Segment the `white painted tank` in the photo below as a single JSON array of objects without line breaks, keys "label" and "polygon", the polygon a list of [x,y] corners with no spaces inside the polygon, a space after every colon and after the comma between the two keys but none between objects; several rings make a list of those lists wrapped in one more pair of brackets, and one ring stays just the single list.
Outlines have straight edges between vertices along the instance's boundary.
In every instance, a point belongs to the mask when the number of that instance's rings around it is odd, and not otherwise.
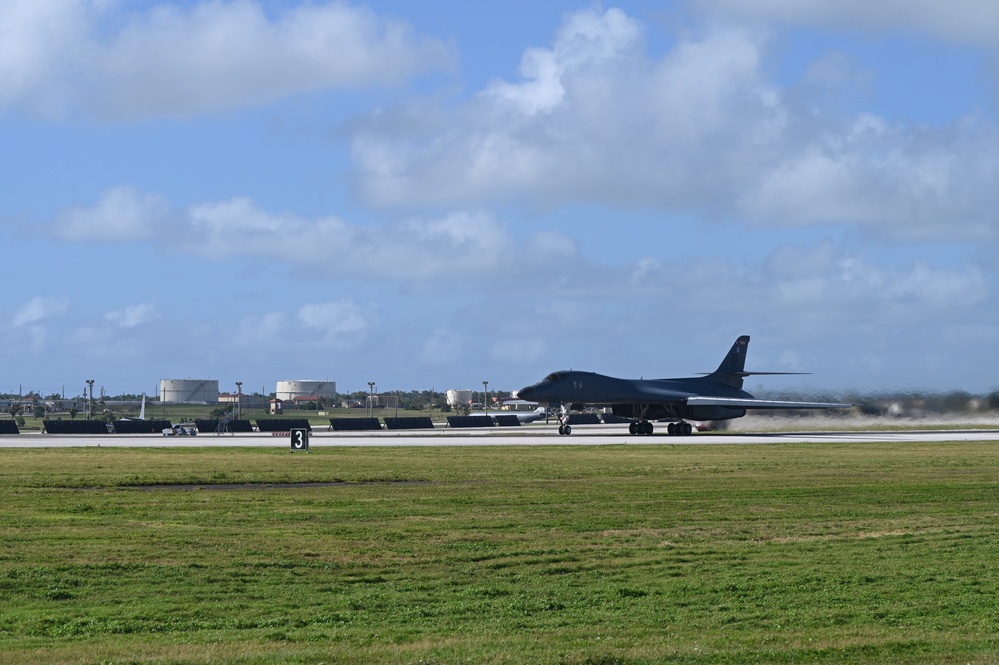
[{"label": "white painted tank", "polygon": [[160,401],[166,403],[180,403],[187,402],[210,403],[219,403],[219,380],[191,379],[162,379],[160,383]]},{"label": "white painted tank", "polygon": [[306,380],[283,380],[276,383],[276,398],[286,401],[290,401],[297,397],[317,397],[334,400],[336,396],[336,384],[332,381]]},{"label": "white painted tank", "polygon": [[471,403],[472,399],[473,391],[461,389],[460,390],[452,389],[446,391],[447,403],[453,408],[459,405],[466,405]]}]

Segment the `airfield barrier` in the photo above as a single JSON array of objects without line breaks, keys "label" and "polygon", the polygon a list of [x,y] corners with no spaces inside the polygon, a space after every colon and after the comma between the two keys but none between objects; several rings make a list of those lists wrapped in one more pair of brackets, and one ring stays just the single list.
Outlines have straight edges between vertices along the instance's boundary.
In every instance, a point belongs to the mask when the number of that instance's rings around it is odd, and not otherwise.
[{"label": "airfield barrier", "polygon": [[492,418],[488,416],[448,416],[447,419],[449,428],[470,428],[493,427],[494,425]]},{"label": "airfield barrier", "polygon": [[[200,434],[204,434],[217,433],[219,425],[219,419],[196,419],[195,424]],[[253,432],[253,426],[250,420],[228,420],[228,433],[248,433]]]},{"label": "airfield barrier", "polygon": [[171,421],[161,419],[159,420],[118,420],[113,423],[115,433],[120,434],[160,434],[163,429],[171,427]]},{"label": "airfield barrier", "polygon": [[0,421],[0,434],[20,434],[18,426],[14,420],[9,420],[5,419]]},{"label": "airfield barrier", "polygon": [[333,431],[358,431],[381,430],[381,425],[378,418],[364,417],[345,417],[343,418],[329,418],[330,426]]},{"label": "airfield barrier", "polygon": [[45,433],[54,434],[108,434],[107,424],[103,421],[93,420],[43,420]]},{"label": "airfield barrier", "polygon": [[274,419],[256,419],[255,421],[259,432],[286,432],[292,429],[308,429],[311,433],[312,427],[308,420],[304,418]]},{"label": "airfield barrier", "polygon": [[430,417],[425,416],[421,417],[387,417],[383,418],[387,429],[394,430],[434,429],[434,424]]},{"label": "airfield barrier", "polygon": [[497,414],[492,416],[497,426],[505,427],[510,426],[520,426],[521,423],[517,416],[513,414]]},{"label": "airfield barrier", "polygon": [[600,416],[597,414],[588,413],[584,414],[569,414],[568,425],[590,425],[601,424]]}]

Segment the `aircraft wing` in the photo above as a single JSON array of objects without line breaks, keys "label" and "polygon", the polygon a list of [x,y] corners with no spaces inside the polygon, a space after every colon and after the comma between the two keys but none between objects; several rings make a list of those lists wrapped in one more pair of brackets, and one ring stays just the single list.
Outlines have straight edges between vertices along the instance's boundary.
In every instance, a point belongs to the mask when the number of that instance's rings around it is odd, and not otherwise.
[{"label": "aircraft wing", "polygon": [[852,408],[854,404],[798,401],[765,400],[761,399],[736,398],[701,396],[691,396],[686,399],[687,406],[719,406],[748,409],[839,409]]}]

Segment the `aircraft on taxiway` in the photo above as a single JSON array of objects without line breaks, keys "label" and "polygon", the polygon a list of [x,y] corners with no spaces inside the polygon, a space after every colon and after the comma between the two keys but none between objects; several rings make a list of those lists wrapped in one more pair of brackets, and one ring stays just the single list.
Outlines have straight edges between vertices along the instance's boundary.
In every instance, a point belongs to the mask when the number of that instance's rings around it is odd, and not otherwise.
[{"label": "aircraft on taxiway", "polygon": [[475,417],[490,417],[494,419],[499,415],[514,415],[520,424],[525,424],[532,423],[547,417],[547,409],[543,406],[529,412],[508,412],[492,411],[488,412],[484,411],[471,412],[469,415]]},{"label": "aircraft on taxiway", "polygon": [[852,404],[757,399],[742,389],[744,377],[755,375],[797,374],[784,372],[748,372],[744,369],[750,336],[744,335],[737,339],[717,370],[704,376],[653,380],[616,378],[591,372],[569,370],[554,372],[541,381],[516,392],[516,398],[560,407],[560,434],[568,435],[572,432],[568,422],[568,410],[586,405],[609,406],[614,415],[632,420],[630,434],[653,434],[653,420],[672,419],[667,428],[669,435],[690,435],[694,429],[688,421],[715,421],[743,417],[749,409],[834,409],[851,408]]}]

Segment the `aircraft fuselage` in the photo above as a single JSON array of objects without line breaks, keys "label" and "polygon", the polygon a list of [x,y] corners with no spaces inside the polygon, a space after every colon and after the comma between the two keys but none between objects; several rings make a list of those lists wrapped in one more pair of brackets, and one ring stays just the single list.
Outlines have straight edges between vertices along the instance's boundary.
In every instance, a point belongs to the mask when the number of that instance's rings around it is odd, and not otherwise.
[{"label": "aircraft fuselage", "polygon": [[623,379],[590,372],[569,370],[552,373],[540,382],[518,391],[518,398],[541,403],[554,404],[610,406],[615,415],[633,419],[652,420],[666,418],[698,420],[722,420],[741,417],[746,414],[746,409],[720,406],[687,405],[686,399],[707,393],[718,396],[752,399],[752,395],[740,389],[708,382],[704,377],[673,379]]}]

